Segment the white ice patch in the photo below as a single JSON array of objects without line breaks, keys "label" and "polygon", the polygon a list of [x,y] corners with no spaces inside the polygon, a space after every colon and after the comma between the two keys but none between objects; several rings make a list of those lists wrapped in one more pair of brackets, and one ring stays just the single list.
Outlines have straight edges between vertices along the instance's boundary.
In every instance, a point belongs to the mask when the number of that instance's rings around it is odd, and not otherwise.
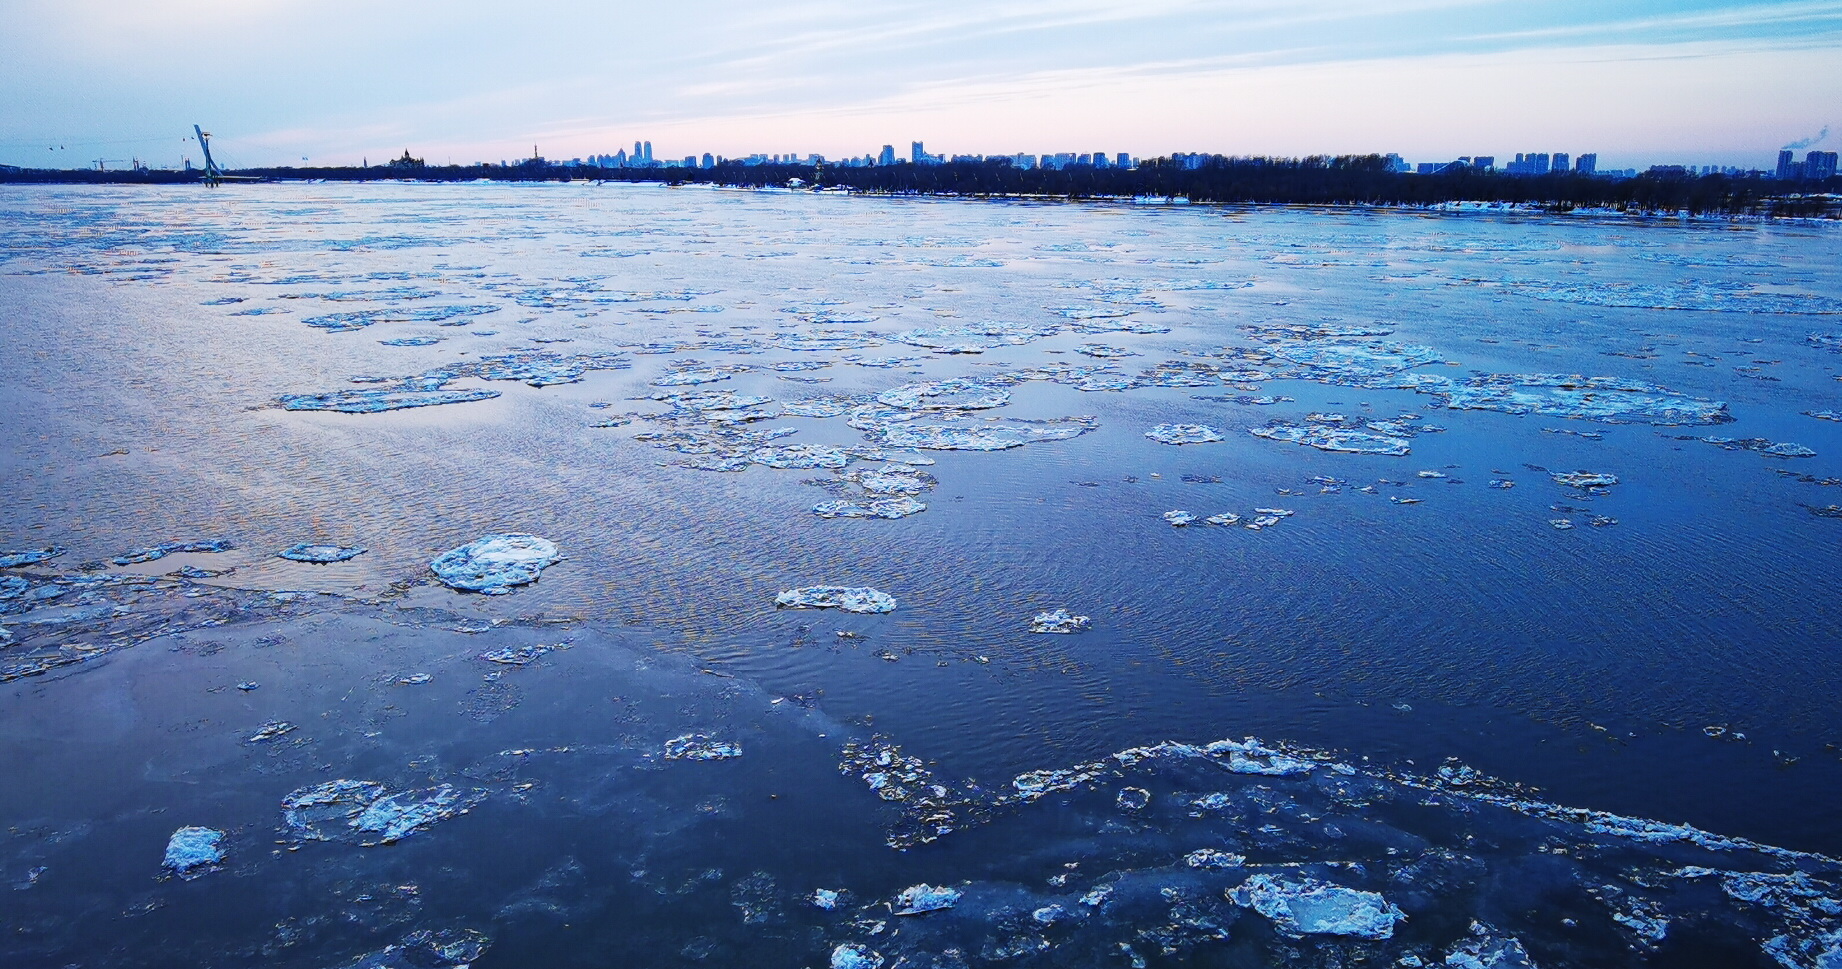
[{"label": "white ice patch", "polygon": [[1399,909],[1385,901],[1381,895],[1308,879],[1293,881],[1266,874],[1257,874],[1230,892],[1230,899],[1238,905],[1251,908],[1270,919],[1282,934],[1296,938],[1306,935],[1337,935],[1379,940],[1390,938],[1397,923],[1407,917]]}]

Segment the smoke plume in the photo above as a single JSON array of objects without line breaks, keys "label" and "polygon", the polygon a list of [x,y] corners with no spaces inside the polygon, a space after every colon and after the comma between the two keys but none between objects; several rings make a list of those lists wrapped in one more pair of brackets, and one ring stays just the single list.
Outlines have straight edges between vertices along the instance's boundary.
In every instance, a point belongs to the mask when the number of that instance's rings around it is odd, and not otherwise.
[{"label": "smoke plume", "polygon": [[1784,146],[1781,150],[1798,150],[1812,147],[1822,142],[1828,137],[1830,127],[1826,126],[1815,136],[1794,141]]}]

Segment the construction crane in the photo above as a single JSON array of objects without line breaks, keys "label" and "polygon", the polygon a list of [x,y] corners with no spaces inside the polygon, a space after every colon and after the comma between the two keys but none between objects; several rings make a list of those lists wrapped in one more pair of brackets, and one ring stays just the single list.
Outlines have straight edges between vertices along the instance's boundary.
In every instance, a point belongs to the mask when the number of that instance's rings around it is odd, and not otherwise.
[{"label": "construction crane", "polygon": [[116,159],[111,159],[100,158],[93,160],[99,171],[106,170],[106,164],[112,163],[121,164],[126,160]]}]

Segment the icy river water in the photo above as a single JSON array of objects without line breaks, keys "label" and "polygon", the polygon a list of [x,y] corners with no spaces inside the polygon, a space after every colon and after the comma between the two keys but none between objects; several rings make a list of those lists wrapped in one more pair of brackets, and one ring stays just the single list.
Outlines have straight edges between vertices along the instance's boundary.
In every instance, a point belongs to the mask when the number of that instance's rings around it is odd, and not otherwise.
[{"label": "icy river water", "polygon": [[[0,201],[0,881],[3,966],[1386,966],[1842,966],[1842,236],[1835,227],[1533,215],[928,200],[578,184],[7,188]],[[516,584],[469,591],[467,552],[524,551]]]}]

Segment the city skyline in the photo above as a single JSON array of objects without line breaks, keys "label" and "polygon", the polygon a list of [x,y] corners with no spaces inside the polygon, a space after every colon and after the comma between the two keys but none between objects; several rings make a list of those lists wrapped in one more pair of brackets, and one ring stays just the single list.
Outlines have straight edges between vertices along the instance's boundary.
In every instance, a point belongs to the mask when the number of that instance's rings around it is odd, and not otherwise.
[{"label": "city skyline", "polygon": [[588,157],[648,132],[662,156],[798,151],[845,158],[920,139],[949,154],[1095,150],[1152,158],[1176,151],[1289,156],[1393,151],[1415,160],[1459,157],[1485,146],[1590,145],[1607,169],[1678,163],[1773,170],[1778,148],[1835,148],[1842,125],[1842,1],[1524,4],[1477,0],[1281,4],[1270,0],[1162,0],[1129,6],[1086,0],[1014,0],[976,5],[895,3],[868,10],[827,1],[755,6],[719,0],[697,17],[564,4],[543,18],[505,18],[500,7],[468,0],[378,10],[351,2],[163,0],[127,9],[97,1],[13,0],[0,50],[0,164],[69,168],[141,158],[165,166],[197,151],[184,136],[194,121],[215,132],[228,165],[348,165],[413,148],[434,164],[520,156],[535,141],[552,157]]}]

